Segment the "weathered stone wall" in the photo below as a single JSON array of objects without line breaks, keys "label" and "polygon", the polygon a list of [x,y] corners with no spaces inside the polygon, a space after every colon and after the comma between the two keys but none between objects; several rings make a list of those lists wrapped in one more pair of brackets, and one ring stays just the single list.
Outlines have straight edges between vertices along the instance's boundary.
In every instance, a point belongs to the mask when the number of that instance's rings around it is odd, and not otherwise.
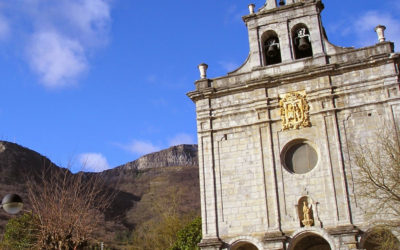
[{"label": "weathered stone wall", "polygon": [[[358,232],[354,227],[365,229],[368,223],[355,194],[357,188],[352,180],[356,173],[349,159],[349,145],[361,138],[372,138],[385,123],[399,123],[400,113],[399,76],[398,67],[400,55],[393,53],[393,43],[383,42],[370,47],[358,49],[336,47],[330,44],[323,35],[316,10],[321,8],[316,1],[307,1],[315,5],[299,4],[275,12],[271,10],[244,17],[249,29],[250,49],[249,59],[240,69],[220,78],[196,81],[196,90],[188,94],[196,103],[203,224],[203,240],[214,241],[219,238],[230,245],[242,240],[267,249],[279,249],[291,245],[289,240],[310,232],[323,238],[334,248],[355,246]],[[281,40],[282,64],[263,66],[260,42],[263,32],[273,29],[281,37],[287,37],[293,26],[299,22],[307,24],[310,31],[314,57],[294,60],[290,41]],[[283,130],[281,120],[280,95],[305,90],[311,126],[299,129]],[[285,153],[295,142],[305,142],[315,150],[318,159],[314,168],[309,172],[301,174],[290,172],[284,164]],[[302,227],[302,208],[299,202],[306,197],[311,206],[314,223],[310,228]],[[287,18],[289,11],[293,18]]]}]

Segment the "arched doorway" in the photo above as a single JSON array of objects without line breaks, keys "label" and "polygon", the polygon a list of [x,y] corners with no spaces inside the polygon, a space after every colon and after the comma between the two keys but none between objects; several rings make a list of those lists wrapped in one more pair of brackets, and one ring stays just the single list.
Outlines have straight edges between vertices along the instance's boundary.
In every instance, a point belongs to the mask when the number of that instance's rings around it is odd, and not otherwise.
[{"label": "arched doorway", "polygon": [[246,242],[241,242],[234,244],[232,248],[230,249],[233,250],[258,250],[258,248],[254,245],[250,243]]},{"label": "arched doorway", "polygon": [[322,237],[315,234],[309,234],[294,242],[294,247],[293,247],[289,249],[296,250],[331,250],[331,248],[328,242],[323,238]]}]

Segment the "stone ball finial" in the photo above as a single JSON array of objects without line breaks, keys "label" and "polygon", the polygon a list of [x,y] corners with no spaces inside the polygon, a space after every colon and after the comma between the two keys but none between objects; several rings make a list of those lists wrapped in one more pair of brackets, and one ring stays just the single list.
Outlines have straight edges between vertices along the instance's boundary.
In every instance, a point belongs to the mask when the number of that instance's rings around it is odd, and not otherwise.
[{"label": "stone ball finial", "polygon": [[386,27],[382,25],[378,25],[375,29],[376,34],[377,32],[379,42],[384,42],[386,39],[384,35],[384,30],[385,32]]},{"label": "stone ball finial", "polygon": [[202,79],[206,79],[207,77],[207,73],[208,65],[204,63],[199,64],[198,66],[200,73],[200,78]]},{"label": "stone ball finial", "polygon": [[253,4],[249,4],[248,6],[250,14],[254,14],[255,13],[254,8],[255,10],[255,4],[251,3]]}]

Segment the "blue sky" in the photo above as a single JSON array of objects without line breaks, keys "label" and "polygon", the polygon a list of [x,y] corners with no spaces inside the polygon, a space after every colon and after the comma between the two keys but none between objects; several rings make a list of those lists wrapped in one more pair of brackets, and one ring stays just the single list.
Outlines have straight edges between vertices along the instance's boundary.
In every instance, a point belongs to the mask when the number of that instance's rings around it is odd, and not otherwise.
[{"label": "blue sky", "polygon": [[[240,17],[248,13],[248,4],[255,3],[258,10],[265,2],[261,0],[253,1],[212,0],[196,1],[181,0],[171,1],[159,0],[149,1],[115,0],[0,0],[0,73],[2,77],[0,84],[0,139],[11,141],[32,149],[48,157],[56,164],[76,170],[99,171],[132,161],[144,154],[181,143],[197,143],[196,136],[195,106],[185,94],[194,89],[193,82],[199,78],[197,65],[202,62],[209,64],[208,77],[215,77],[223,75],[239,66],[246,59],[248,52],[247,30]],[[321,16],[330,41],[336,45],[360,47],[375,44],[377,40],[374,28],[377,24],[387,25],[386,38],[398,45],[400,41],[400,5],[398,1],[344,0],[324,0],[325,8]]]}]

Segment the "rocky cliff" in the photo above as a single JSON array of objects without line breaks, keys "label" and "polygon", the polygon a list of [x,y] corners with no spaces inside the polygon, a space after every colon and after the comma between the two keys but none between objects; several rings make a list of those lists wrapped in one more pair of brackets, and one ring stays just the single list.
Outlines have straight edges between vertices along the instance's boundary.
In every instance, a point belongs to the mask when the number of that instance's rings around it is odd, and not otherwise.
[{"label": "rocky cliff", "polygon": [[176,146],[173,146],[167,149],[145,155],[134,161],[127,163],[116,168],[110,171],[114,171],[122,168],[126,170],[142,170],[154,168],[167,167],[175,167],[180,166],[193,167],[198,166],[198,162],[197,151],[198,153],[197,145],[180,145]]}]

